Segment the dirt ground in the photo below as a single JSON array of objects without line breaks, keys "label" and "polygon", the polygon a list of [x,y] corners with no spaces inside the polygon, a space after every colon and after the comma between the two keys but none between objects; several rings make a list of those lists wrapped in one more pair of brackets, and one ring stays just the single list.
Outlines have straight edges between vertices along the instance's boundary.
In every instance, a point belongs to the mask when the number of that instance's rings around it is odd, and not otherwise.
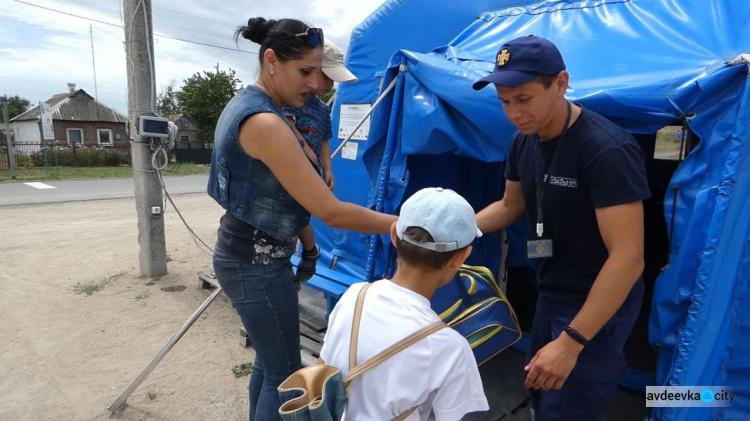
[{"label": "dirt ground", "polygon": [[[137,226],[134,199],[111,200],[23,206],[0,207],[0,420],[247,420],[247,376],[235,378],[232,367],[253,360],[253,353],[239,345],[240,320],[222,293],[209,307],[128,400],[126,409],[114,416],[106,409],[126,388],[209,295],[211,291],[200,289],[197,275],[211,270],[211,258],[197,247],[172,208],[168,206],[165,221],[169,274],[154,280],[139,276]],[[174,200],[191,226],[210,246],[214,244],[221,209],[205,194],[175,196]],[[83,292],[101,286],[100,291]]]}]

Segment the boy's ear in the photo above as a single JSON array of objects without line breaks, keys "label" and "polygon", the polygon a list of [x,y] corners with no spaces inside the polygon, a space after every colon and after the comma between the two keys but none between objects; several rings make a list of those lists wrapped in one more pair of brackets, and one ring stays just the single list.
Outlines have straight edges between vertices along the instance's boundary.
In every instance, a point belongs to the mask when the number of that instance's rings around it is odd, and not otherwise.
[{"label": "boy's ear", "polygon": [[451,262],[451,266],[457,270],[461,267],[471,254],[472,250],[472,246],[470,245],[452,257]]},{"label": "boy's ear", "polygon": [[391,242],[394,247],[396,247],[396,238],[397,240],[396,232],[396,228],[397,222],[395,222],[391,225],[390,234]]}]

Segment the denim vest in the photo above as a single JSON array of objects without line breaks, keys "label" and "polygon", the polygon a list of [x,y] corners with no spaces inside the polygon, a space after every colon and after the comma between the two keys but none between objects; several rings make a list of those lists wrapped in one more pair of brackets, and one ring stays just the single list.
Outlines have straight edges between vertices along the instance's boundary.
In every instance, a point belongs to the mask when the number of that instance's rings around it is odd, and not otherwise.
[{"label": "denim vest", "polygon": [[262,161],[252,158],[240,147],[238,135],[241,124],[254,113],[271,112],[286,120],[282,112],[268,95],[251,85],[240,92],[227,104],[220,117],[215,132],[214,147],[208,185],[207,193],[225,209],[241,220],[267,233],[279,241],[283,241],[295,236],[310,222],[310,213],[291,197],[270,170]]}]

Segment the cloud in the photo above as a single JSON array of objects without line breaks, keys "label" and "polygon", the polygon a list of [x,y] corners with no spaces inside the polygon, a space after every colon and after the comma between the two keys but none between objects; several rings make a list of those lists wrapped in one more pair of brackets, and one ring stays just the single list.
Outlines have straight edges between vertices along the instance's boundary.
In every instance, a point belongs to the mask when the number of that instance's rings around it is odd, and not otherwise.
[{"label": "cloud", "polygon": [[[70,14],[60,13],[9,0],[0,11],[0,36],[4,40],[0,49],[0,94],[19,95],[35,103],[67,90],[67,82],[73,82],[93,96],[95,92],[91,45],[91,31],[93,36],[97,91],[100,102],[127,114],[127,71],[124,43],[124,29],[107,24],[122,25],[121,2],[96,0],[23,0],[24,2]],[[234,30],[252,17],[279,18],[292,17],[323,28],[327,36],[345,49],[352,30],[385,0],[249,0],[232,2],[196,0],[171,1],[152,0],[155,62],[155,83],[157,91],[172,82],[179,88],[184,80],[195,73],[214,68],[218,62],[222,70],[232,67],[246,86],[253,82],[257,73],[257,55],[249,53],[257,50],[259,46],[241,39],[238,47],[233,40]],[[221,49],[170,39],[176,38],[227,48]],[[90,21],[69,15],[78,15],[101,22]],[[246,52],[226,50],[238,48]]]}]

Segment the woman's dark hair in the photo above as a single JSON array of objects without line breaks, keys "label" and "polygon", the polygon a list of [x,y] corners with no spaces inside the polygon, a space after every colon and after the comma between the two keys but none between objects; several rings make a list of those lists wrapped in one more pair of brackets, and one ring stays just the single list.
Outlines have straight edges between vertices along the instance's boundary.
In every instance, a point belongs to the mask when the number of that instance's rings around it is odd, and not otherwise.
[{"label": "woman's dark hair", "polygon": [[302,57],[313,48],[308,45],[305,37],[289,37],[289,35],[304,33],[308,30],[308,25],[296,19],[267,20],[261,17],[256,17],[248,20],[247,26],[238,27],[235,33],[235,42],[241,36],[246,39],[261,45],[258,56],[261,67],[263,63],[263,57],[266,50],[271,47],[281,61],[285,61],[298,59]]},{"label": "woman's dark hair", "polygon": [[[452,257],[464,250],[464,248],[447,252],[438,252],[411,244],[396,237],[396,246],[398,258],[409,265],[432,271],[443,269],[448,263]],[[404,237],[416,242],[434,242],[433,238],[425,229],[418,227],[408,227],[404,232]]]}]

